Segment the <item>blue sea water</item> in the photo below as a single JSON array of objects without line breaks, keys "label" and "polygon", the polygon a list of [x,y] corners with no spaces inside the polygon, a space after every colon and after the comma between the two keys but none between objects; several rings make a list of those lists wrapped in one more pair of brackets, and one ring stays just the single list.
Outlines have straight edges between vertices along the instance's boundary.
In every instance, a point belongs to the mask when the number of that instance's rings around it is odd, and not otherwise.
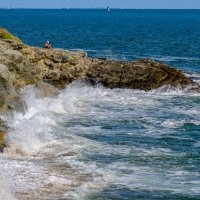
[{"label": "blue sea water", "polygon": [[[149,200],[162,199],[191,200],[200,199],[200,94],[167,87],[162,88],[149,92],[135,90],[107,89],[99,85],[94,87],[82,82],[77,81],[64,88],[56,98],[38,98],[37,91],[34,87],[25,88],[21,94],[28,107],[25,114],[14,112],[12,116],[3,116],[10,128],[7,140],[9,146],[0,157],[0,166],[1,178],[6,181],[0,181],[0,199],[41,200],[64,200],[68,199],[103,200],[121,200],[144,199]],[[108,12],[104,10],[73,10],[69,9],[57,10],[9,10],[0,10],[0,24],[28,44],[34,46],[43,46],[44,40],[49,40],[54,48],[61,48],[73,50],[86,50],[89,57],[104,57],[117,60],[133,60],[141,58],[151,58],[169,64],[178,69],[182,70],[190,77],[200,83],[200,10],[112,10]]]},{"label": "blue sea water", "polygon": [[83,49],[89,52],[89,56],[100,57],[106,57],[114,59],[132,60],[143,57],[150,57],[171,64],[179,69],[199,71],[200,39],[200,11],[198,10],[112,10],[112,12],[106,12],[103,10],[71,10],[64,9],[62,10],[0,10],[0,25],[7,28],[10,31],[21,38],[26,43],[35,46],[43,46],[44,40],[50,40],[53,46],[57,48],[76,49]]}]

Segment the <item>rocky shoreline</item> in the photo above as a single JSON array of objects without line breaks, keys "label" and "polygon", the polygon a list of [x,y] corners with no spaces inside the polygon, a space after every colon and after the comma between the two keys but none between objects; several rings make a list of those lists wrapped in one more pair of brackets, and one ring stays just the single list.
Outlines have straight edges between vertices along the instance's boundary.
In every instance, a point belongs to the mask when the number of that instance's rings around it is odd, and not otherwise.
[{"label": "rocky shoreline", "polygon": [[[28,85],[34,85],[40,89],[43,96],[46,96],[50,93],[55,93],[61,88],[75,80],[80,79],[89,81],[94,84],[99,83],[109,88],[123,88],[136,89],[148,91],[166,85],[173,87],[179,87],[183,89],[188,87],[192,90],[200,91],[200,86],[187,77],[181,72],[165,64],[156,62],[149,59],[143,59],[131,62],[125,61],[118,61],[96,58],[94,59],[88,58],[86,52],[72,52],[60,49],[46,49],[28,46],[22,42],[17,38],[13,36],[4,29],[0,29],[0,112],[3,113],[22,108],[23,103],[19,96],[20,89]],[[4,146],[4,136],[7,130],[2,120],[0,122],[0,151],[2,151]]]}]

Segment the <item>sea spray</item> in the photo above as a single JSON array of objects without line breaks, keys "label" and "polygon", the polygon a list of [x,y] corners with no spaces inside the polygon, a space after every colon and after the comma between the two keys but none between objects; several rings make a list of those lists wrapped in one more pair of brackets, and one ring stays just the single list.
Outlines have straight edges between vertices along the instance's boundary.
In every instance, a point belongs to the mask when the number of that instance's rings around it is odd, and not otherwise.
[{"label": "sea spray", "polygon": [[4,152],[4,159],[1,165],[5,175],[11,177],[12,189],[18,199],[36,199],[40,200],[60,198],[73,199],[92,199],[107,194],[106,198],[113,197],[120,191],[127,192],[126,196],[133,196],[138,189],[142,195],[146,191],[153,191],[152,195],[161,193],[167,197],[173,197],[173,193],[196,196],[200,195],[198,188],[200,175],[196,169],[198,160],[194,159],[193,171],[188,170],[189,165],[187,163],[190,156],[187,146],[194,149],[198,154],[199,145],[195,130],[188,135],[187,128],[190,132],[190,126],[198,129],[199,109],[198,103],[200,94],[194,94],[179,89],[161,88],[150,92],[146,92],[137,90],[107,89],[101,86],[90,86],[84,82],[76,81],[69,85],[56,96],[51,98],[41,98],[37,95],[37,91],[33,86],[22,89],[22,97],[26,104],[26,113],[15,112],[12,117],[4,116],[10,128],[6,140],[8,146]]},{"label": "sea spray", "polygon": [[[4,177],[4,174],[1,168],[0,170],[0,200],[16,200],[13,195],[11,191],[11,188],[9,184],[8,177]],[[1,158],[0,157],[0,162],[2,162]]]}]

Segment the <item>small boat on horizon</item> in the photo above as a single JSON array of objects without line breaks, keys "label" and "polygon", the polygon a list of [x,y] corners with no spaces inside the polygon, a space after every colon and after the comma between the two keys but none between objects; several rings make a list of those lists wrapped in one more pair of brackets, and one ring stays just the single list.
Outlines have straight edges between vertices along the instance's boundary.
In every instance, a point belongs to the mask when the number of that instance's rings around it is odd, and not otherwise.
[{"label": "small boat on horizon", "polygon": [[107,11],[110,12],[110,8],[111,7],[107,6]]}]

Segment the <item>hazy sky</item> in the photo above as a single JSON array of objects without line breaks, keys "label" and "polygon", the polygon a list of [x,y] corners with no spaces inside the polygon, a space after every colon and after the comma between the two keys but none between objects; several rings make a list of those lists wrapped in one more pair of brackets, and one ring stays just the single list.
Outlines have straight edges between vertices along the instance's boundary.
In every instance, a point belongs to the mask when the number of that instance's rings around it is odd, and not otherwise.
[{"label": "hazy sky", "polygon": [[200,0],[0,0],[0,7],[8,7],[17,8],[21,7],[26,8],[61,8],[65,7],[82,8],[99,8],[106,7],[108,4],[110,7],[117,8],[181,8],[200,8]]}]

